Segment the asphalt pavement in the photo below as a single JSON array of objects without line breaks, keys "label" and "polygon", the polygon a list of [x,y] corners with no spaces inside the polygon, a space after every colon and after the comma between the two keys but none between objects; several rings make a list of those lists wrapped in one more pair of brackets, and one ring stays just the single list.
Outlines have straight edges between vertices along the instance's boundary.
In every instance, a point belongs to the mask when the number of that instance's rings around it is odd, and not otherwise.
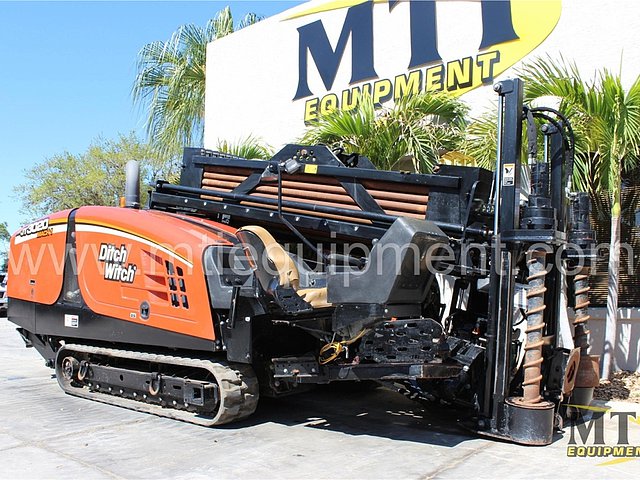
[{"label": "asphalt pavement", "polygon": [[[347,479],[354,478],[371,479],[518,478],[527,479],[550,478],[636,478],[640,468],[640,459],[605,465],[603,458],[570,458],[566,455],[571,429],[557,435],[552,445],[545,447],[527,447],[481,438],[464,430],[446,410],[429,410],[399,395],[381,388],[365,392],[349,392],[342,389],[324,389],[276,400],[262,400],[255,415],[241,423],[209,429],[65,395],[59,388],[53,374],[34,349],[26,349],[14,326],[4,319],[0,321],[0,478],[107,479],[121,478],[238,479]],[[605,439],[608,444],[616,444],[618,421],[606,421]],[[640,423],[628,422],[629,443],[640,446]],[[640,418],[640,404],[614,404],[615,410],[632,411]]]}]

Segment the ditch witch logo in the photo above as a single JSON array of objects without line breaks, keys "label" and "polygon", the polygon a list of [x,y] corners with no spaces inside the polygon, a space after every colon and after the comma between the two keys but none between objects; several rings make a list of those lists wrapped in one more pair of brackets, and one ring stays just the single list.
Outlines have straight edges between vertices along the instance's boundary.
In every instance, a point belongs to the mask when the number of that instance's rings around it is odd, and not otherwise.
[{"label": "ditch witch logo", "polygon": [[[480,0],[482,36],[477,52],[463,58],[444,62],[438,50],[437,0],[409,0],[409,45],[410,59],[405,72],[399,72],[391,78],[380,78],[376,70],[379,59],[374,59],[374,3],[388,3],[388,14],[393,15],[396,7],[405,1],[397,0],[338,0],[319,5],[290,16],[287,20],[349,7],[337,42],[329,39],[321,19],[299,27],[298,70],[298,83],[293,102],[305,99],[304,120],[308,123],[338,107],[344,110],[354,109],[361,95],[368,94],[378,104],[427,91],[448,91],[457,95],[485,84],[491,84],[496,76],[518,61],[541,43],[555,27],[560,16],[561,6],[560,0]],[[327,92],[331,91],[349,41],[351,46],[351,75],[349,87],[338,93],[327,93],[318,97],[311,91],[308,81],[309,69],[315,66]],[[464,37],[465,31],[461,31],[443,33]],[[375,25],[382,29],[385,25]]]},{"label": "ditch witch logo", "polygon": [[[567,457],[592,458],[613,458],[597,465],[601,466],[612,465],[633,460],[640,458],[640,445],[629,445],[629,424],[634,423],[640,425],[640,418],[635,411],[614,411],[608,408],[577,405],[568,405],[578,410],[578,418],[572,421],[570,437],[567,448]],[[617,422],[617,444],[611,444],[611,438],[605,438],[605,421]],[[587,419],[586,412],[592,412],[591,417]],[[587,445],[591,438],[592,442]]]},{"label": "ditch witch logo", "polygon": [[118,248],[113,244],[103,244],[100,245],[98,261],[104,263],[104,280],[120,282],[130,284],[134,282],[137,266],[131,263],[125,266],[129,252],[123,244]]}]

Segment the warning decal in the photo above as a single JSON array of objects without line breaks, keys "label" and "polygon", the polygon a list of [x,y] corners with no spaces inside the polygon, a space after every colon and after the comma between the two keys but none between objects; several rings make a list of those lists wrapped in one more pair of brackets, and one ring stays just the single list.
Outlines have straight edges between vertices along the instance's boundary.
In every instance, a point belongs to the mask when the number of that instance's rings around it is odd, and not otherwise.
[{"label": "warning decal", "polygon": [[509,164],[503,164],[502,186],[515,186],[515,164],[511,163]]}]

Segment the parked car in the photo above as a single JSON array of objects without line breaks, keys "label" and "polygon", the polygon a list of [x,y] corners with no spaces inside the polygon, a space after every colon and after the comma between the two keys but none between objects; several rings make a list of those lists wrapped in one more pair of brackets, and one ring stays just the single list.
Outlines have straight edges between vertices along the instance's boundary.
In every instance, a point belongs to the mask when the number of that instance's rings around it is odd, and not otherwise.
[{"label": "parked car", "polygon": [[6,317],[7,315],[8,304],[8,300],[6,292],[6,285],[7,277],[6,273],[0,273],[0,317]]}]

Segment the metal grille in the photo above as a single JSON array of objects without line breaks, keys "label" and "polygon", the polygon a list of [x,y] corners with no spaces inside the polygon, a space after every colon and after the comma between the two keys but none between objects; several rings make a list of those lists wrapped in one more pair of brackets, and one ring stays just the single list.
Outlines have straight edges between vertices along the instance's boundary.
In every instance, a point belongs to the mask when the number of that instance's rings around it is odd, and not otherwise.
[{"label": "metal grille", "polygon": [[165,262],[168,283],[170,300],[173,307],[178,307],[182,306],[182,308],[188,309],[189,307],[188,299],[186,293],[186,288],[183,269],[179,266],[175,267],[173,263],[167,260]]}]

